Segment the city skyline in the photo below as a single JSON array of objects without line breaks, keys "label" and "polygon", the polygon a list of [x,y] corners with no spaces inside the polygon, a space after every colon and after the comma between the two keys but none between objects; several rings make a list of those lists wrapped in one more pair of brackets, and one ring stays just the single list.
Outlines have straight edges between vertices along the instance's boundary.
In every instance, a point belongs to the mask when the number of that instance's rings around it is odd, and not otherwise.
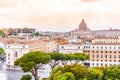
[{"label": "city skyline", "polygon": [[78,27],[82,19],[84,19],[89,29],[90,28],[92,30],[98,30],[105,29],[109,29],[110,27],[114,29],[119,29],[120,25],[119,20],[120,22],[120,15],[119,17],[120,10],[119,12],[120,6],[119,8],[120,1],[118,0],[78,0],[43,0],[45,1],[41,0],[19,0],[21,1],[15,0],[1,0],[0,3],[0,27],[3,28],[13,28],[29,27],[36,28],[40,30],[41,31],[54,31],[58,32],[63,31],[69,31],[73,30]]}]

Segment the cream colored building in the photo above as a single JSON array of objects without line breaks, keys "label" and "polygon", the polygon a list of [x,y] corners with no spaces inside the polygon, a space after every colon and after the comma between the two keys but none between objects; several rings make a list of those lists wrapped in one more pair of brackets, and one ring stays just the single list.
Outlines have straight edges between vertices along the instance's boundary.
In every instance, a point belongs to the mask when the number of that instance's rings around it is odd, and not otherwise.
[{"label": "cream colored building", "polygon": [[90,65],[91,67],[98,66],[103,66],[107,67],[108,66],[120,64],[120,38],[111,38],[113,37],[109,38],[111,37],[107,38],[106,37],[104,38],[97,38],[92,41],[92,44],[88,45],[86,45],[84,51],[82,52],[89,54],[90,56]]},{"label": "cream colored building", "polygon": [[87,44],[87,42],[81,45],[72,45],[68,44],[62,45],[59,46],[59,52],[64,53],[69,53],[80,52],[80,53],[82,52],[90,56],[90,57],[89,61],[83,63],[86,64],[88,66],[92,67],[99,66],[103,66],[107,67],[107,66],[120,64],[120,37],[115,38],[111,37],[107,38],[109,37],[103,37],[101,38],[97,38],[93,39],[91,43],[88,42]]},{"label": "cream colored building", "polygon": [[5,44],[5,48],[6,58],[6,64],[12,66],[14,66],[14,61],[19,58],[23,56],[25,54],[32,51],[36,51],[47,52],[56,52],[57,50],[57,46],[58,48],[57,42],[53,40],[32,40],[30,41],[26,41],[18,42],[20,41],[13,43],[9,43]]}]

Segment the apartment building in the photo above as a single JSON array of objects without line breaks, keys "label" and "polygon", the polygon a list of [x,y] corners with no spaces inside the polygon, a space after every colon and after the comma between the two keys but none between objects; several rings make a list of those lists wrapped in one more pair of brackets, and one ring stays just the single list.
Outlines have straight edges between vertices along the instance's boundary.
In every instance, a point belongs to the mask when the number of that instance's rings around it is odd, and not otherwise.
[{"label": "apartment building", "polygon": [[90,45],[85,45],[84,48],[83,52],[90,55],[90,65],[91,67],[98,66],[103,66],[107,67],[108,66],[120,64],[120,38],[119,37],[117,38],[110,37],[108,38],[98,38],[94,39]]},{"label": "apartment building", "polygon": [[[72,45],[68,44],[62,45],[59,46],[59,52],[64,53],[72,53],[77,52],[77,51],[81,53],[82,52],[90,56],[90,58],[88,62],[87,63],[88,66],[92,67],[99,66],[103,66],[107,67],[107,66],[120,64],[120,37],[114,38],[116,37],[112,38],[114,37],[103,37],[101,38],[97,38],[93,39],[91,43],[86,43],[79,45]],[[77,47],[81,47],[80,49]]]}]

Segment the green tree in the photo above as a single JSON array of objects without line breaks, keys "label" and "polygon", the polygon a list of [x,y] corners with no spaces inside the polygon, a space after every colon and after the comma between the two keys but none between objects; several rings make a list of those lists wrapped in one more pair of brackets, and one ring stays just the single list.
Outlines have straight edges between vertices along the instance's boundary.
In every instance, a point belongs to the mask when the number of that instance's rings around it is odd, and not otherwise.
[{"label": "green tree", "polygon": [[102,71],[103,75],[102,80],[107,80],[106,77],[106,73],[107,67],[93,67],[93,69],[98,69]]},{"label": "green tree", "polygon": [[5,34],[3,30],[0,30],[0,35],[1,37],[5,37]]},{"label": "green tree", "polygon": [[111,66],[107,68],[106,73],[106,78],[109,80],[120,80],[120,65],[116,65],[118,66]]},{"label": "green tree", "polygon": [[3,48],[0,48],[0,56],[3,52],[4,54],[4,52]]},{"label": "green tree", "polygon": [[40,32],[35,32],[35,33],[31,35],[33,36],[37,36],[35,37],[42,36],[44,35],[39,33]]},{"label": "green tree", "polygon": [[73,64],[69,65],[66,65],[62,67],[61,65],[61,67],[59,66],[54,68],[50,78],[50,80],[83,80],[85,78],[86,70],[87,70],[86,67],[82,66],[79,64]]},{"label": "green tree", "polygon": [[78,62],[82,61],[81,64],[84,63],[82,62],[90,58],[89,57],[89,56],[83,53],[74,53],[73,55],[74,57],[74,61],[75,59],[76,63],[80,63]]},{"label": "green tree", "polygon": [[[56,52],[52,52],[54,53],[49,53],[50,57],[51,55],[51,59],[49,63],[49,64],[53,70],[53,68],[54,68],[61,63],[63,64],[61,65],[66,65],[68,62],[69,61],[74,64],[74,63],[79,63],[81,60],[82,62],[89,58],[89,56],[82,53],[78,53],[68,54],[64,54]],[[75,61],[76,61],[77,62],[75,62]]]},{"label": "green tree", "polygon": [[99,69],[94,68],[89,68],[91,69],[88,69],[86,78],[88,79],[86,80],[101,80],[103,76],[103,72]]},{"label": "green tree", "polygon": [[32,79],[31,75],[27,74],[25,75],[23,75],[20,80],[31,80]]},{"label": "green tree", "polygon": [[49,63],[48,63],[51,67],[53,69],[60,63],[61,57],[62,54],[55,52],[51,53],[48,54],[51,56],[51,59]]},{"label": "green tree", "polygon": [[[58,75],[55,75],[53,80],[75,80],[75,76],[70,72],[64,72],[66,73],[59,72],[55,73]],[[58,73],[60,74],[57,74]]]},{"label": "green tree", "polygon": [[37,52],[30,52],[26,54],[22,57],[18,59],[15,61],[15,65],[20,66],[24,72],[26,72],[30,71],[34,77],[36,79],[34,80],[38,80],[38,73],[37,72],[39,68],[40,67],[44,64],[48,63],[49,62],[51,58],[50,55],[49,55],[45,53],[36,51]]},{"label": "green tree", "polygon": [[75,76],[70,72],[64,72],[64,67],[57,66],[59,67],[55,67],[51,75],[51,76],[50,80],[75,80]]},{"label": "green tree", "polygon": [[86,76],[86,71],[87,71],[86,67],[82,66],[79,64],[71,64],[69,65],[65,65],[64,67],[64,71],[67,72],[72,72],[70,73],[74,74],[75,78],[75,80],[83,80]]}]

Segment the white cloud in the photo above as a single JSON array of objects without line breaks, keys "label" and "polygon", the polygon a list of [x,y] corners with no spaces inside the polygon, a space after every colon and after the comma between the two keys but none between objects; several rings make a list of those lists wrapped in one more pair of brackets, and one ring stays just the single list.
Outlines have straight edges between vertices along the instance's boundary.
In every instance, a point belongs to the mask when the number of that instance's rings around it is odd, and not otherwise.
[{"label": "white cloud", "polygon": [[120,1],[118,0],[114,1],[114,0],[76,0],[1,0],[0,3],[0,25],[5,25],[7,26],[12,25],[17,27],[18,26],[36,26],[36,27],[40,26],[39,28],[43,29],[44,27],[41,26],[49,26],[49,29],[52,30],[52,29],[55,30],[58,28],[57,26],[63,27],[66,26],[66,31],[68,27],[69,30],[77,27],[79,24],[82,18],[86,18],[85,19],[88,24],[88,26],[91,25],[109,25],[107,24],[114,25],[119,25],[120,17],[119,15],[120,11],[120,6],[119,8]]}]

